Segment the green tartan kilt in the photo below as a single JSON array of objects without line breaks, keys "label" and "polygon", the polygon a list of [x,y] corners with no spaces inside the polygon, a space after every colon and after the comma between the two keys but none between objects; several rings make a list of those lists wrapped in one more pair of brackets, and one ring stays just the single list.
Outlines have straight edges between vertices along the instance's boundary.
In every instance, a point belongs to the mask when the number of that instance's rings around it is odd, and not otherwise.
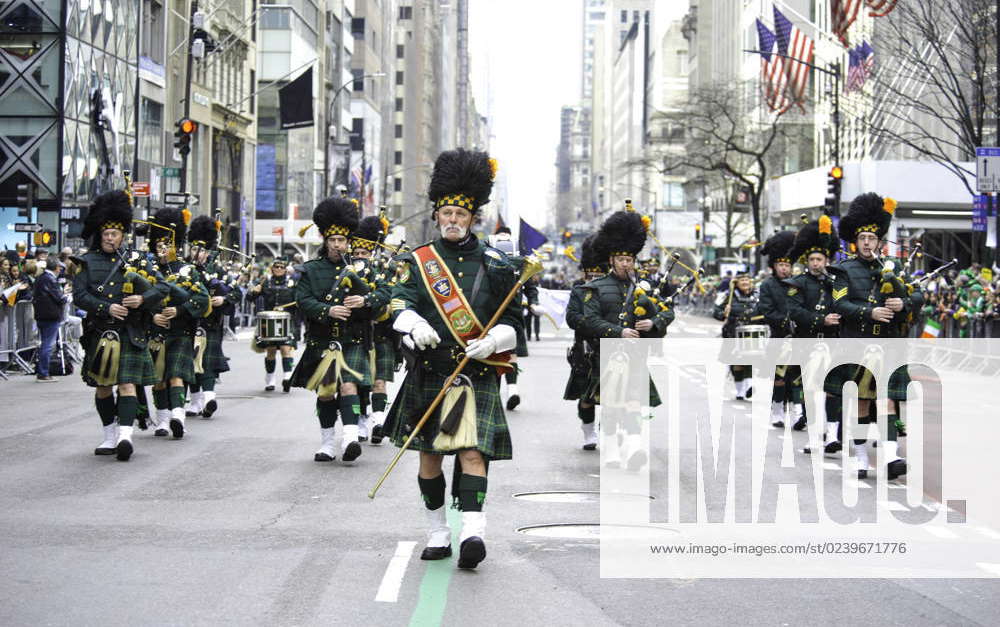
[{"label": "green tartan kilt", "polygon": [[394,343],[390,341],[376,341],[374,345],[376,353],[375,366],[375,379],[389,382],[394,380],[394,375],[396,367],[396,356]]},{"label": "green tartan kilt", "polygon": [[[360,379],[346,371],[342,371],[340,380],[344,383],[354,383],[363,387],[370,387],[372,383],[370,371],[368,352],[361,343],[341,342],[345,362],[347,366],[361,375]],[[322,355],[328,345],[328,341],[307,340],[305,350],[294,369],[291,379],[291,387],[304,388],[316,370],[322,359]]]},{"label": "green tartan kilt", "polygon": [[[194,367],[194,349],[193,336],[178,336],[164,338],[166,354],[163,380],[168,381],[172,378],[180,378],[186,383],[194,383],[196,379]],[[154,361],[154,372],[155,370],[155,358]]]},{"label": "green tartan kilt", "polygon": [[[585,391],[581,397],[587,399],[592,399],[596,404],[600,405],[600,371],[599,366],[592,370],[592,375],[587,382],[587,387]],[[652,378],[649,378],[649,407],[656,407],[663,404]]]},{"label": "green tartan kilt", "polygon": [[[824,384],[824,392],[841,397],[843,385],[848,381],[858,382],[860,377],[856,375],[856,367],[848,364],[843,364],[836,367],[828,374]],[[889,399],[899,401],[907,401],[907,387],[911,380],[907,368],[903,367],[893,372],[889,378],[887,393]],[[876,391],[870,384],[863,389],[859,386],[858,395],[860,399],[876,399]]]},{"label": "green tartan kilt", "polygon": [[[121,340],[119,360],[116,384],[134,384],[144,386],[157,384],[153,362],[147,348],[141,348],[137,347],[129,341],[127,331],[123,330],[119,332]],[[96,383],[89,373],[101,334],[95,331],[87,334],[82,339],[85,352],[81,375],[84,382],[91,387],[98,387]]]},{"label": "green tartan kilt", "polygon": [[224,331],[221,329],[205,329],[207,339],[205,353],[202,358],[202,366],[205,374],[212,374],[217,375],[230,370],[228,363],[228,359],[223,352],[223,339]]},{"label": "green tartan kilt", "polygon": [[[512,459],[512,444],[499,390],[499,378],[491,370],[485,376],[471,378],[475,392],[478,444],[476,448],[486,459],[494,460]],[[421,385],[416,382],[417,375],[412,371],[408,371],[401,388],[393,402],[386,419],[385,428],[390,438],[397,447],[401,447],[410,433],[410,420],[414,423],[420,419],[422,413],[434,399],[445,383],[447,376],[430,370],[424,370],[421,374],[423,381]],[[434,449],[432,444],[438,433],[440,407],[427,422],[409,447],[413,450],[450,455],[456,451],[441,452]]]},{"label": "green tartan kilt", "polygon": [[571,369],[569,378],[564,391],[563,400],[578,400],[583,399],[589,401],[593,400],[596,394],[599,394],[599,386],[598,367],[592,366],[585,372]]}]

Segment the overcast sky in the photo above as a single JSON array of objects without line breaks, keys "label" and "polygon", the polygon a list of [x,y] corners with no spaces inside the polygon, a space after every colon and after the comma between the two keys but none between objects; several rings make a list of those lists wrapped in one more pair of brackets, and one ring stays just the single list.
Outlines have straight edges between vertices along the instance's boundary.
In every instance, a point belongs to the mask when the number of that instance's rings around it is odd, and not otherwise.
[{"label": "overcast sky", "polygon": [[555,179],[555,160],[559,139],[561,106],[577,104],[580,98],[581,46],[582,17],[580,0],[470,0],[469,37],[472,82],[478,110],[492,117],[494,135],[491,151],[506,175],[510,214],[507,219],[515,226],[518,213],[533,225],[544,226]]}]

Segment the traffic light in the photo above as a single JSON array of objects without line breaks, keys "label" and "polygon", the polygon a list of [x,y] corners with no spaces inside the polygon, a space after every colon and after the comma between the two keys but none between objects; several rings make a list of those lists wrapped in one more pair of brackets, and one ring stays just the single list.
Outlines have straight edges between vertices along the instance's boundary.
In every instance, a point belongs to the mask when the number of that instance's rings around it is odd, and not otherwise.
[{"label": "traffic light", "polygon": [[696,222],[695,227],[695,236],[696,242],[700,242],[701,240],[701,224]]},{"label": "traffic light", "polygon": [[55,233],[51,230],[44,230],[33,233],[33,242],[35,247],[49,247],[55,240]]},{"label": "traffic light", "polygon": [[562,239],[564,244],[567,243],[571,240],[572,236],[572,232],[569,230],[565,230],[562,234]]},{"label": "traffic light", "polygon": [[839,211],[841,194],[841,188],[843,177],[843,169],[838,165],[832,168],[828,174],[827,181],[827,195],[824,205],[824,212],[829,215],[839,215]]},{"label": "traffic light", "polygon": [[34,204],[34,183],[23,183],[17,185],[17,204],[19,217],[30,217],[30,211]]},{"label": "traffic light", "polygon": [[186,157],[190,152],[191,148],[190,146],[193,134],[197,131],[197,124],[192,120],[188,118],[184,118],[177,122],[174,135],[176,139],[174,145],[182,157]]}]

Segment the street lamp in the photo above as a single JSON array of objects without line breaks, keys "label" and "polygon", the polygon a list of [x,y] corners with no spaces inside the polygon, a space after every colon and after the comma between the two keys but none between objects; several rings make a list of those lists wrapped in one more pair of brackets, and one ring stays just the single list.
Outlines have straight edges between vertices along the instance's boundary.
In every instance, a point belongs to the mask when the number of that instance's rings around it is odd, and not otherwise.
[{"label": "street lamp", "polygon": [[336,107],[340,93],[349,86],[359,80],[363,81],[366,78],[374,78],[387,76],[385,72],[375,72],[377,73],[365,74],[351,79],[343,84],[335,91],[331,101],[330,107],[327,112],[327,130],[324,145],[324,196],[330,195],[330,147],[331,135],[337,136],[337,129],[331,123],[333,117],[332,113]]}]

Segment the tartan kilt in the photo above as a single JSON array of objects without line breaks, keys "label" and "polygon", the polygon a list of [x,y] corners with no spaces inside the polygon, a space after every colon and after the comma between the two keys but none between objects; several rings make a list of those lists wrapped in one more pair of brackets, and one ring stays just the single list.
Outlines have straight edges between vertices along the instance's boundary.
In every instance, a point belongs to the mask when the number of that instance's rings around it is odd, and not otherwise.
[{"label": "tartan kilt", "polygon": [[[824,392],[841,397],[843,384],[850,380],[856,381],[855,370],[852,366],[845,364],[836,367],[828,374],[824,384]],[[899,401],[907,401],[906,389],[911,380],[907,370],[904,366],[890,375],[887,392],[889,399]],[[859,399],[874,399],[877,392],[868,385],[866,389],[858,389]]]},{"label": "tartan kilt", "polygon": [[[471,378],[475,392],[478,444],[476,448],[487,460],[506,460],[512,458],[512,444],[499,389],[499,377],[491,372],[484,376]],[[415,423],[420,418],[420,414],[434,399],[445,383],[447,376],[428,369],[421,372],[424,381],[419,385],[416,380],[417,376],[413,371],[408,371],[402,385],[389,410],[385,424],[386,432],[397,447],[402,446],[410,432],[409,419]],[[431,445],[438,434],[438,425],[440,421],[440,406],[408,448],[414,450],[442,454],[452,454],[457,451],[436,451]]]},{"label": "tartan kilt", "polygon": [[599,394],[599,380],[597,367],[592,366],[585,372],[571,370],[564,392],[563,399],[572,401],[581,399],[589,401],[594,399],[594,393]]},{"label": "tartan kilt", "polygon": [[[368,352],[361,343],[346,342],[341,344],[346,365],[362,375],[360,379],[348,372],[342,370],[341,379],[343,383],[354,383],[362,387],[370,387],[372,383],[370,371]],[[328,341],[307,340],[305,351],[298,361],[292,374],[291,383],[292,387],[304,388],[322,360],[322,355],[328,345]]]},{"label": "tartan kilt", "polygon": [[[147,347],[137,348],[128,338],[127,332],[123,330],[120,334],[120,352],[116,384],[134,384],[144,386],[157,384],[154,365]],[[81,375],[84,382],[91,387],[97,387],[96,382],[89,375],[91,364],[95,356],[98,343],[100,339],[100,332],[91,332],[84,336],[82,340],[85,352]]]},{"label": "tartan kilt", "polygon": [[[583,380],[584,386],[579,388],[580,383],[577,383],[573,390],[582,389],[579,396],[572,398],[569,395],[574,384],[572,376],[564,393],[564,400],[577,400],[581,398],[591,401],[598,405],[600,404],[600,368],[599,365],[592,368],[589,377]],[[650,407],[656,407],[663,404],[652,378],[649,378],[649,399],[648,403]]]},{"label": "tartan kilt", "polygon": [[206,339],[207,337],[205,352],[202,359],[202,364],[205,375],[217,375],[230,370],[228,363],[228,359],[223,352],[223,330],[221,329],[205,329]]},{"label": "tartan kilt", "polygon": [[[194,368],[194,351],[193,336],[178,336],[164,338],[166,355],[163,381],[168,381],[172,378],[180,378],[186,383],[193,383],[197,380]],[[155,370],[155,359],[154,361],[154,372]]]},{"label": "tartan kilt", "polygon": [[516,341],[515,354],[519,357],[525,357],[529,355],[525,331],[524,326],[518,326],[516,329]]},{"label": "tartan kilt", "polygon": [[395,344],[391,341],[376,341],[374,344],[376,353],[374,378],[378,380],[388,381],[393,381],[397,363],[395,351]]}]

